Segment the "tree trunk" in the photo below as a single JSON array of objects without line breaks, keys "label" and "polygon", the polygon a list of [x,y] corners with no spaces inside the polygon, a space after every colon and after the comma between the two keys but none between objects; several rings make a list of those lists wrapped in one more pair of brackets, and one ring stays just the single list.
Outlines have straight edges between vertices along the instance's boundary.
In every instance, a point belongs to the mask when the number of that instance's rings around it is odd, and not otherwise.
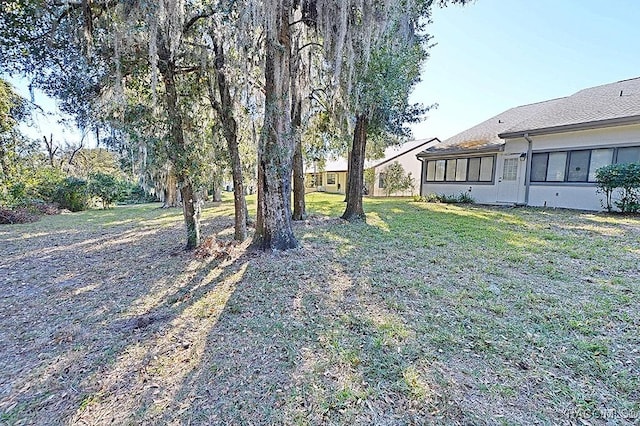
[{"label": "tree trunk", "polygon": [[291,43],[289,22],[290,0],[285,0],[277,3],[273,13],[275,18],[267,28],[265,47],[265,111],[264,122],[258,145],[258,188],[256,229],[252,246],[264,250],[284,250],[297,247],[298,243],[293,233],[291,222],[291,188],[292,156],[294,147],[293,138],[291,133],[290,60]]},{"label": "tree trunk", "polygon": [[192,184],[189,181],[187,177],[182,176],[178,178],[180,181],[184,182],[180,190],[182,199],[183,213],[187,230],[187,249],[192,249],[198,246],[200,242],[200,210],[198,201],[196,199]]},{"label": "tree trunk", "polygon": [[223,177],[221,173],[219,172],[215,172],[213,176],[213,192],[212,196],[213,202],[221,202],[222,200],[222,193]]},{"label": "tree trunk", "polygon": [[178,100],[175,82],[175,63],[171,57],[166,46],[162,41],[158,39],[158,66],[164,82],[166,107],[169,125],[170,149],[169,155],[177,171],[176,176],[180,190],[182,201],[183,212],[187,233],[187,240],[186,249],[193,249],[200,244],[199,202],[196,197],[188,170],[182,120],[178,107]]},{"label": "tree trunk", "polygon": [[234,239],[238,241],[244,241],[247,237],[248,209],[247,209],[242,171],[242,165],[238,147],[237,134],[237,123],[233,115],[233,103],[231,97],[229,88],[224,71],[225,58],[223,47],[214,37],[214,48],[216,56],[214,64],[216,73],[216,77],[220,100],[218,105],[211,84],[209,84],[211,104],[218,113],[222,123],[224,136],[226,140],[231,162],[234,191],[235,230],[234,235]]},{"label": "tree trunk", "polygon": [[178,203],[177,184],[175,175],[173,174],[173,170],[170,170],[166,177],[164,192],[164,202],[162,207],[165,208],[177,207]]},{"label": "tree trunk", "polygon": [[300,132],[301,122],[301,114],[302,104],[301,100],[297,99],[292,102],[292,121],[293,133],[295,136],[295,147],[293,159],[293,212],[292,219],[296,221],[304,220],[306,216],[304,170],[304,165],[302,151],[302,144]]},{"label": "tree trunk", "polygon": [[367,115],[361,114],[356,117],[356,126],[354,132],[352,148],[349,163],[348,184],[347,189],[348,195],[346,208],[342,218],[351,221],[358,221],[366,219],[363,207],[363,180],[367,125]]}]

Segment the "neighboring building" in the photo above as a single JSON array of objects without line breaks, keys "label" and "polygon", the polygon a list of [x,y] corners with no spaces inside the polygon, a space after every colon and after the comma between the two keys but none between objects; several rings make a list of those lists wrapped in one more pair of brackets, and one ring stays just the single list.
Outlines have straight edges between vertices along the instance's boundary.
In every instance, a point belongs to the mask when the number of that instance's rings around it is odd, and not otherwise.
[{"label": "neighboring building", "polygon": [[426,138],[407,142],[401,145],[388,147],[385,151],[382,159],[372,161],[368,161],[365,165],[365,169],[373,169],[374,173],[373,188],[367,188],[368,194],[375,196],[386,196],[386,192],[384,186],[384,170],[387,166],[396,161],[400,163],[406,173],[410,173],[414,181],[414,187],[401,194],[390,194],[395,196],[402,195],[412,195],[419,194],[420,190],[421,162],[415,157],[418,153],[428,148],[437,146],[441,141],[437,138]]},{"label": "neighboring building", "polygon": [[[408,195],[420,193],[421,162],[415,157],[418,153],[440,142],[437,138],[430,138],[412,141],[401,145],[388,147],[385,151],[382,159],[367,161],[364,170],[373,169],[375,178],[373,188],[367,188],[368,195],[381,196],[387,195],[384,189],[384,171],[385,167],[395,161],[399,162],[403,167],[406,173],[410,173],[414,179],[414,188],[403,194],[392,194],[396,195]],[[345,194],[348,167],[346,158],[328,161],[322,168],[316,164],[306,168],[305,177],[305,185],[308,192],[316,191]]]},{"label": "neighboring building", "polygon": [[616,163],[640,162],[640,77],[578,91],[571,96],[513,108],[416,155],[422,162],[422,179],[421,194],[436,193],[456,194],[467,191],[478,203],[542,206],[596,210],[601,210],[604,196],[596,191],[595,172],[601,166]]},{"label": "neighboring building", "polygon": [[306,168],[305,175],[305,182],[306,192],[313,192],[315,191],[344,194],[347,177],[347,161],[343,159],[337,159],[339,160],[327,161],[324,167],[320,167],[316,164]]}]

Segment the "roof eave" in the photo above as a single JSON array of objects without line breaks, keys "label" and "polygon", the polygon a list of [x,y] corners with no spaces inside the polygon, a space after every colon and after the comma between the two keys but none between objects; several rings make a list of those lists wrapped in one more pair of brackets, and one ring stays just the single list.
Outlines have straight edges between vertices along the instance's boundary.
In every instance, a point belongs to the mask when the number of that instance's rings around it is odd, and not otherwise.
[{"label": "roof eave", "polygon": [[449,150],[445,150],[434,152],[421,152],[415,155],[418,159],[425,158],[431,159],[448,157],[449,158],[459,156],[466,156],[478,154],[495,153],[504,151],[504,144],[500,144],[480,149],[465,149]]},{"label": "roof eave", "polygon": [[574,131],[587,130],[617,126],[621,125],[638,124],[640,123],[640,115],[633,115],[635,116],[620,117],[611,119],[601,120],[579,123],[541,128],[536,129],[520,130],[511,132],[507,132],[498,134],[501,139],[510,139],[522,137],[527,134],[530,136],[543,135],[568,132]]},{"label": "roof eave", "polygon": [[422,143],[410,149],[408,149],[398,154],[391,157],[391,158],[379,160],[381,161],[366,168],[376,168],[381,166],[394,160],[395,160],[401,156],[406,154],[409,152],[422,147],[426,145],[435,141],[439,143],[441,142],[437,137],[433,137],[433,138],[426,140]]}]

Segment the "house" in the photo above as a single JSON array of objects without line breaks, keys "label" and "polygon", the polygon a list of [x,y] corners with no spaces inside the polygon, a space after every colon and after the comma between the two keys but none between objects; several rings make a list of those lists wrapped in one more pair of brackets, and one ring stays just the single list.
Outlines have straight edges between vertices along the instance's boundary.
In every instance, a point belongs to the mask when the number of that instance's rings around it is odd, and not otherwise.
[{"label": "house", "polygon": [[306,192],[316,192],[314,191],[345,194],[348,167],[346,159],[338,159],[336,160],[327,161],[323,167],[319,167],[315,162],[311,167],[307,167],[305,173],[305,186]]},{"label": "house", "polygon": [[597,192],[595,173],[598,168],[609,164],[640,162],[640,77],[582,90],[567,97],[512,108],[438,144],[424,150],[416,156],[422,163],[421,195],[432,193],[458,194],[466,191],[478,203],[540,206],[596,210],[601,210],[604,195]]},{"label": "house", "polygon": [[[401,145],[385,148],[383,159],[365,161],[365,170],[373,170],[373,184],[367,186],[367,194],[375,196],[382,196],[386,195],[384,187],[384,173],[386,167],[396,161],[401,164],[406,174],[410,172],[414,180],[414,187],[406,191],[407,195],[417,194],[420,190],[421,162],[415,157],[418,153],[441,142],[437,138],[428,138],[406,142]],[[345,192],[348,169],[347,159],[340,158],[331,161],[327,161],[323,168],[314,164],[305,171],[305,184],[307,192],[318,191],[344,194]],[[391,195],[406,195],[400,193]]]}]

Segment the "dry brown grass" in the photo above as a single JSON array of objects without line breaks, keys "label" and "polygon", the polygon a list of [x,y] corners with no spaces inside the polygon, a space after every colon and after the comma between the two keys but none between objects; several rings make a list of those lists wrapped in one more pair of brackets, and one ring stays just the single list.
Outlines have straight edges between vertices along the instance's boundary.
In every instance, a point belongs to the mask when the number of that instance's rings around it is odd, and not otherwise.
[{"label": "dry brown grass", "polygon": [[317,216],[295,227],[303,247],[284,253],[258,254],[246,252],[246,244],[231,247],[219,242],[231,238],[230,203],[206,209],[204,235],[211,235],[211,256],[195,256],[182,250],[183,231],[180,213],[143,206],[44,218],[40,223],[0,227],[0,267],[2,307],[0,318],[0,424],[541,424],[604,421],[587,416],[608,408],[618,424],[632,424],[640,408],[639,304],[640,300],[640,220],[576,212],[446,206],[382,200],[368,202],[369,224],[351,225],[333,218],[343,206],[339,198],[312,194],[309,203]]}]

